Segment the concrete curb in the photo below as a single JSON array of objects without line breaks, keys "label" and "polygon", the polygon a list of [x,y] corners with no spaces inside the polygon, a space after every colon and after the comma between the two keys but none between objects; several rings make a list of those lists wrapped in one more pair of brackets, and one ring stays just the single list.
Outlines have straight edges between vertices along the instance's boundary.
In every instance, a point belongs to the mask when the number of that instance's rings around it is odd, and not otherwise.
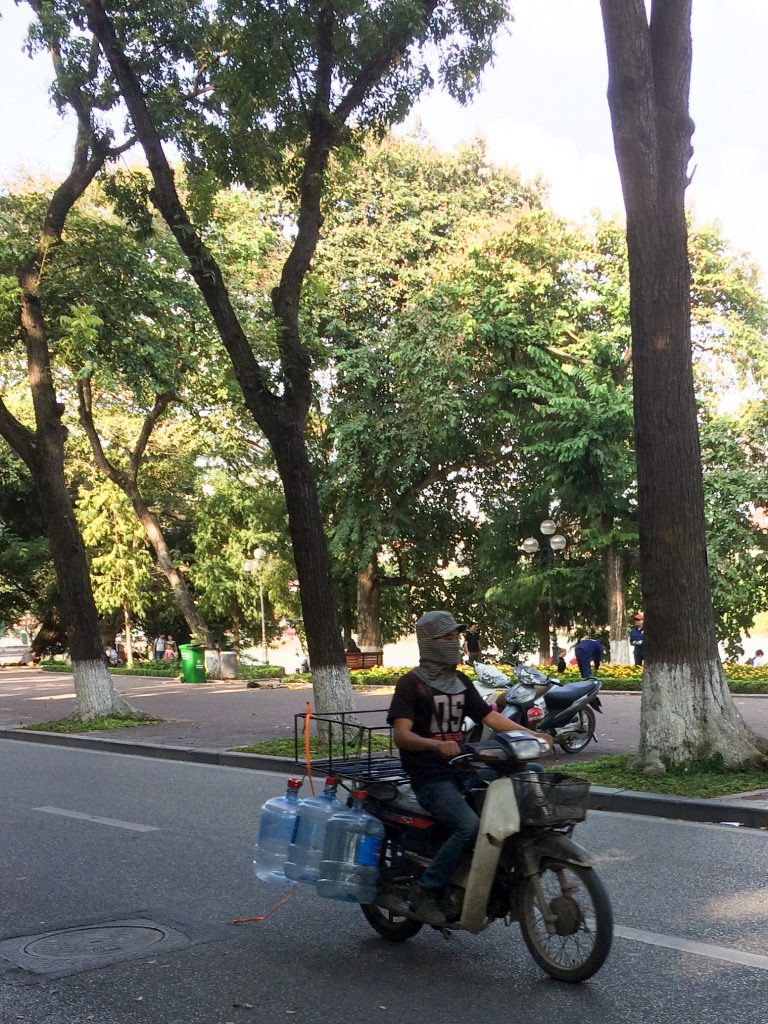
[{"label": "concrete curb", "polygon": [[671,795],[591,786],[589,796],[589,808],[595,810],[628,813],[698,822],[735,824],[752,828],[768,828],[768,808],[745,804],[728,803],[713,799],[689,798]]},{"label": "concrete curb", "polygon": [[[184,747],[131,742],[106,738],[16,729],[0,729],[0,739],[55,745],[72,748],[201,764],[250,769],[294,775],[299,771],[291,758],[241,753],[210,748]],[[697,822],[716,823],[725,822],[755,829],[768,828],[768,808],[710,800],[592,786],[589,795],[589,809],[626,813]]]},{"label": "concrete curb", "polygon": [[296,770],[294,759],[234,752],[213,748],[185,747],[135,742],[97,737],[17,729],[0,729],[0,739],[13,740],[104,752],[202,764],[253,769],[290,774]]}]

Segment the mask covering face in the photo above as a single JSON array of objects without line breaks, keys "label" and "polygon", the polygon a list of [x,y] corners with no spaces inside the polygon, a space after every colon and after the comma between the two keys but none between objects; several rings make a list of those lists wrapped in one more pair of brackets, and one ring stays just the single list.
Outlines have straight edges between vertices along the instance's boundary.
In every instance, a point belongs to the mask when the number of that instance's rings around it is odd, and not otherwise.
[{"label": "mask covering face", "polygon": [[432,639],[418,638],[420,663],[417,674],[434,689],[447,694],[456,694],[464,691],[465,685],[456,675],[456,665],[461,661],[461,644],[456,638],[443,636]]}]

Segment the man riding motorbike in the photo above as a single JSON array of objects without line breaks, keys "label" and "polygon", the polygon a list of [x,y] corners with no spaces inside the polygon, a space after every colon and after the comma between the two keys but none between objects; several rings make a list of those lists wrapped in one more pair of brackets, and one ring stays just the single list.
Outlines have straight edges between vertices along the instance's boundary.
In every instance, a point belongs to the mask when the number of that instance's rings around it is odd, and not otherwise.
[{"label": "man riding motorbike", "polygon": [[[480,819],[464,797],[472,782],[465,773],[457,774],[447,762],[461,753],[459,743],[464,718],[469,717],[495,731],[531,731],[510,721],[484,702],[467,676],[455,669],[461,658],[460,633],[467,628],[445,610],[426,612],[415,624],[419,651],[419,666],[398,679],[388,714],[388,722],[393,726],[393,737],[419,803],[439,821],[453,830],[420,878],[413,899],[413,909],[425,923],[440,926],[447,923],[445,889],[456,867],[473,847]],[[531,733],[541,738],[553,742],[547,735]]]}]

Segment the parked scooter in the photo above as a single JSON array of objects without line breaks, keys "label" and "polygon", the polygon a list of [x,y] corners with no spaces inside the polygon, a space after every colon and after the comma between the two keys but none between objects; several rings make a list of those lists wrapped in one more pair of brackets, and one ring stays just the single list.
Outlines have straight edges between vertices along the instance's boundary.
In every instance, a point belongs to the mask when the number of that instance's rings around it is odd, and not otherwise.
[{"label": "parked scooter", "polygon": [[[492,739],[465,745],[451,764],[473,770],[491,766],[499,777],[482,789],[471,789],[468,796],[480,815],[480,826],[471,862],[457,870],[447,891],[454,908],[442,930],[447,934],[460,930],[479,934],[494,920],[519,923],[526,946],[538,965],[558,981],[582,982],[599,970],[609,954],[613,930],[610,900],[594,868],[594,858],[570,838],[575,823],[585,818],[588,782],[545,774],[531,762],[547,749],[544,741],[525,733],[495,733]],[[365,809],[382,821],[385,827],[376,897],[361,909],[371,926],[388,941],[406,941],[425,926],[410,904],[414,884],[446,836],[445,828],[418,804],[404,774],[379,768],[368,773],[350,772],[348,778],[367,789]]]},{"label": "parked scooter", "polygon": [[[477,679],[475,685],[482,696],[508,718],[533,730],[550,734],[558,745],[567,753],[577,753],[584,749],[595,737],[596,722],[595,711],[603,712],[598,693],[601,683],[595,678],[564,684],[559,678],[547,675],[531,666],[517,665],[513,668],[515,681],[496,667],[477,662],[474,666]],[[475,740],[483,735],[482,726],[467,721],[468,739]]]}]

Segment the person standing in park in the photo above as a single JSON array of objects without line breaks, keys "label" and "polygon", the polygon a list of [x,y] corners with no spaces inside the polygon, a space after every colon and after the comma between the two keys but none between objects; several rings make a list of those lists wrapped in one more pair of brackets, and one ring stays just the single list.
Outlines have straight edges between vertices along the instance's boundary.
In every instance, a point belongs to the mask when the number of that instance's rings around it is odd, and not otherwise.
[{"label": "person standing in park", "polygon": [[634,624],[630,630],[629,635],[629,642],[633,649],[634,660],[634,664],[642,667],[644,658],[644,651],[643,647],[644,641],[644,617],[642,613],[637,613],[634,618]]},{"label": "person standing in park", "polygon": [[165,635],[159,634],[155,640],[153,645],[154,657],[155,660],[163,660],[164,658],[166,643]]},{"label": "person standing in park", "polygon": [[598,670],[602,659],[605,655],[605,651],[601,643],[597,640],[593,638],[585,638],[578,641],[575,647],[575,655],[582,678],[587,679],[592,675],[592,663],[594,663],[594,671]]},{"label": "person standing in park", "polygon": [[471,666],[481,658],[481,649],[477,623],[470,623],[465,633],[464,651],[468,664]]}]

